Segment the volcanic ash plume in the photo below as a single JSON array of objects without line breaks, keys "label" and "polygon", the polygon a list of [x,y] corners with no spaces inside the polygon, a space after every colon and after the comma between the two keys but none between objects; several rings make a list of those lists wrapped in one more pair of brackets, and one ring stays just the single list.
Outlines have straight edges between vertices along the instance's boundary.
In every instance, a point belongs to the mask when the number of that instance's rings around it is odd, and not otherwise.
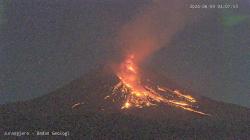
[{"label": "volcanic ash plume", "polygon": [[149,5],[151,6],[146,7],[137,14],[132,20],[122,27],[120,34],[119,41],[119,45],[126,56],[133,54],[135,58],[136,63],[140,63],[142,61],[148,56],[160,48],[168,44],[175,33],[183,28],[187,18],[188,8],[185,4],[185,1],[177,0],[155,0]]}]

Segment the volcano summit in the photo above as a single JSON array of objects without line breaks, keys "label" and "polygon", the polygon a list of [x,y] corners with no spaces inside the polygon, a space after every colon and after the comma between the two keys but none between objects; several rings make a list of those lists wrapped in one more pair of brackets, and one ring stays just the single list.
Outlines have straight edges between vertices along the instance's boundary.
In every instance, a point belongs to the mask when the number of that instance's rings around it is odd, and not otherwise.
[{"label": "volcano summit", "polygon": [[[90,72],[75,80],[61,88],[44,96],[32,100],[2,105],[0,108],[1,116],[0,123],[1,139],[14,139],[19,136],[4,136],[5,133],[15,131],[29,132],[29,135],[23,136],[19,138],[44,139],[115,139],[160,139],[164,140],[173,139],[191,139],[206,140],[216,139],[221,140],[236,139],[247,140],[250,136],[250,130],[249,126],[250,122],[250,110],[246,108],[230,104],[214,101],[207,98],[194,95],[189,95],[197,99],[198,105],[194,109],[203,111],[211,115],[203,115],[189,111],[173,106],[160,103],[156,105],[141,108],[133,107],[126,109],[120,109],[124,104],[124,100],[116,94],[113,96],[118,96],[115,100],[103,98],[111,95],[113,91],[113,87],[119,82],[119,78],[107,67],[101,67],[96,70]],[[169,81],[161,75],[150,72],[143,72],[149,79],[158,85],[168,86],[172,89],[181,89]],[[49,135],[37,136],[37,131],[42,132],[49,132]],[[67,134],[67,136],[63,135],[51,135],[52,132],[60,134]],[[180,97],[172,97],[173,100]]]}]

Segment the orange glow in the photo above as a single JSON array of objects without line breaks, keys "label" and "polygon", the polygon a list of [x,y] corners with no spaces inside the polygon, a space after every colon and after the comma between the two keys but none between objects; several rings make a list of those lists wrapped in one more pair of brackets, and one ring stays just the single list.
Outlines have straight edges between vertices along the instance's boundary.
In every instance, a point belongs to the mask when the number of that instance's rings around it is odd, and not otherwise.
[{"label": "orange glow", "polygon": [[[112,95],[122,93],[122,97],[126,98],[125,99],[125,103],[122,105],[121,109],[128,109],[132,107],[136,107],[141,108],[150,106],[155,105],[160,103],[169,105],[180,108],[185,110],[203,115],[208,115],[208,114],[195,110],[193,105],[191,104],[197,101],[192,97],[193,96],[182,94],[180,91],[167,88],[161,87],[157,85],[150,85],[142,84],[141,79],[142,81],[138,66],[135,64],[133,55],[127,57],[127,58],[124,62],[120,64],[118,69],[116,73],[118,78],[119,78],[120,82],[114,86]],[[105,99],[113,97],[111,96],[106,96]],[[165,96],[164,95],[170,95],[169,97]],[[115,98],[118,96],[112,96]],[[166,94],[162,95],[162,93]]]},{"label": "orange glow", "polygon": [[72,106],[71,108],[73,109],[83,104],[84,104],[84,102],[80,102],[78,103],[77,103],[73,105]]},{"label": "orange glow", "polygon": [[166,90],[160,87],[157,87],[158,90],[164,92],[166,92]]},{"label": "orange glow", "polygon": [[132,105],[128,102],[126,102],[122,107],[122,109],[127,109]]}]

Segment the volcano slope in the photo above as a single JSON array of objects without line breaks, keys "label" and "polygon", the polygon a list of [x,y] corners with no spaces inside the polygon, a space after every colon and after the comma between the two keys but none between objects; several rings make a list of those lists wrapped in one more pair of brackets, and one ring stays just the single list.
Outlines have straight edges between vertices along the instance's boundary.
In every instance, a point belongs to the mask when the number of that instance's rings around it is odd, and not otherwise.
[{"label": "volcano slope", "polygon": [[[246,140],[250,138],[250,109],[231,104],[219,102],[203,97],[191,95],[198,99],[199,110],[211,114],[211,116],[204,116],[167,105],[160,105],[143,108],[132,108],[125,110],[120,109],[122,103],[114,103],[109,100],[104,100],[105,96],[110,95],[112,91],[112,87],[118,82],[118,78],[107,68],[101,68],[87,74],[63,87],[47,95],[32,100],[2,105],[0,109],[1,114],[0,119],[0,123],[1,139],[14,139],[18,138],[23,139],[77,139],[83,140],[90,139],[120,140],[125,139],[150,139],[165,140],[172,139],[191,140],[195,139],[200,140]],[[36,136],[37,131],[69,131],[69,136]],[[170,86],[176,88],[175,85],[168,81],[163,76],[147,73],[148,76],[162,85]],[[10,131],[19,131],[30,132],[30,136],[4,136],[4,132]],[[73,108],[72,107],[75,103],[81,103]]]}]

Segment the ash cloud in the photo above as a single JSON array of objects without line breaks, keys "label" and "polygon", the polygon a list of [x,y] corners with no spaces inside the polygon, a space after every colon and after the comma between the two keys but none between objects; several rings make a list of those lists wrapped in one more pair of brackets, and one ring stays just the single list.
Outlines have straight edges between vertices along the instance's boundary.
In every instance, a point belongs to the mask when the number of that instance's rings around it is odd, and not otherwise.
[{"label": "ash cloud", "polygon": [[187,2],[180,0],[176,0],[172,1],[168,0],[153,0],[152,3],[146,6],[133,18],[126,24],[122,27],[119,33],[119,42],[118,46],[122,48],[122,51],[125,56],[133,54],[137,63],[141,63],[144,59],[160,48],[167,45],[171,40],[175,34],[177,32],[182,29],[187,21],[190,11],[189,12]]}]

